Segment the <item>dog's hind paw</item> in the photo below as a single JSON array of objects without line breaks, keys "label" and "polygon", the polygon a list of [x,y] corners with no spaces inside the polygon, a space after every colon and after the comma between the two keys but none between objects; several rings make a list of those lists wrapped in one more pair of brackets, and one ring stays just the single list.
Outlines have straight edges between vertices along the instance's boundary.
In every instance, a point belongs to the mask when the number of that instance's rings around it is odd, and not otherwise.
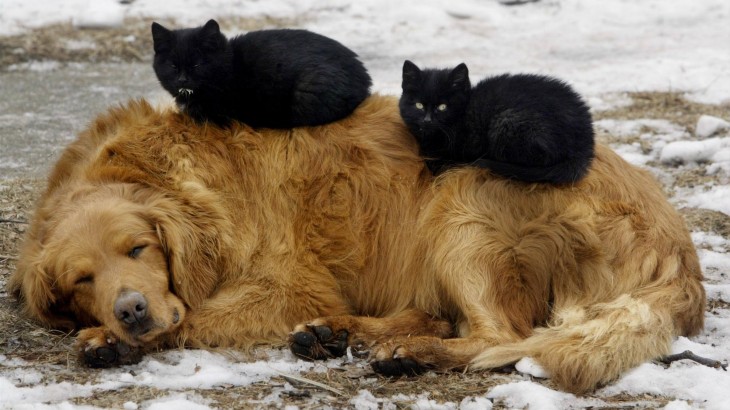
[{"label": "dog's hind paw", "polygon": [[306,360],[322,360],[342,356],[346,353],[348,345],[348,334],[347,330],[341,330],[337,332],[333,332],[329,326],[323,325],[318,325],[308,324],[306,325],[298,325],[290,335],[288,340],[291,351],[297,356]]},{"label": "dog's hind paw", "polygon": [[94,368],[106,368],[116,366],[138,363],[141,359],[143,355],[141,348],[131,346],[117,339],[108,329],[101,327],[96,328],[91,328],[80,331],[77,339],[77,343],[80,361],[89,367]]}]

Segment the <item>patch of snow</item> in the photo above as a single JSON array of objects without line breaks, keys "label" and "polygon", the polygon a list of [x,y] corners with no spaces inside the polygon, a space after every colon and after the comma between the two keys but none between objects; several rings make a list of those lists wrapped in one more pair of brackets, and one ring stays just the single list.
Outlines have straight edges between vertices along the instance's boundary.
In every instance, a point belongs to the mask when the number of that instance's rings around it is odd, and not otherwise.
[{"label": "patch of snow", "polygon": [[657,138],[663,141],[674,141],[685,138],[689,136],[685,128],[666,120],[660,119],[643,119],[627,120],[606,119],[593,122],[596,129],[601,130],[614,136],[627,137],[640,137],[650,135],[652,139]]},{"label": "patch of snow", "polygon": [[711,138],[699,141],[675,141],[667,144],[662,150],[659,158],[662,163],[699,163],[714,162],[719,163],[726,162],[730,162],[730,137],[725,138]]},{"label": "patch of snow", "polygon": [[577,397],[572,394],[553,390],[539,384],[528,381],[520,381],[496,386],[489,391],[486,396],[493,401],[500,400],[509,408],[537,410],[560,410],[570,407],[575,408],[591,406],[601,407],[606,404],[601,400],[597,399],[586,399]]},{"label": "patch of snow", "polygon": [[82,28],[90,28],[94,29],[120,27],[123,23],[126,9],[118,0],[88,0],[82,9],[72,17],[72,23],[75,27]]},{"label": "patch of snow", "polygon": [[213,408],[208,405],[210,401],[197,395],[185,393],[180,393],[178,394],[172,394],[162,398],[151,400],[144,403],[147,410],[178,410],[182,409],[191,410],[209,410]]},{"label": "patch of snow", "polygon": [[350,400],[350,404],[357,410],[378,410],[382,401],[378,399],[370,392],[366,390],[360,390],[357,395]]},{"label": "patch of snow", "polygon": [[[722,236],[716,234],[704,232],[692,232],[691,235],[693,242],[697,247],[702,248],[710,247],[713,251],[718,252],[726,252],[728,249],[728,240]],[[702,259],[702,254],[705,249],[699,249],[700,258]],[[730,271],[730,266],[728,266],[728,270]]]},{"label": "patch of snow", "polygon": [[725,410],[730,408],[730,396],[726,395],[727,388],[730,384],[730,374],[720,369],[713,369],[697,363],[685,363],[686,361],[673,362],[668,369],[653,363],[646,363],[629,372],[617,382],[602,389],[601,394],[610,395],[622,393],[639,396],[643,394],[666,395],[699,404],[703,408],[709,410]]},{"label": "patch of snow", "polygon": [[695,133],[698,137],[703,138],[707,138],[717,133],[722,130],[730,129],[730,123],[720,118],[712,116],[706,115],[702,115],[698,120]]},{"label": "patch of snow", "polygon": [[14,64],[7,67],[7,70],[11,72],[14,71],[20,71],[24,70],[38,72],[45,72],[54,70],[58,69],[62,65],[57,61],[32,61],[23,63]]},{"label": "patch of snow", "polygon": [[459,407],[460,410],[490,410],[494,407],[492,401],[484,397],[466,397],[460,402]]},{"label": "patch of snow", "polygon": [[639,143],[634,143],[632,144],[623,144],[612,146],[613,150],[618,154],[625,160],[633,165],[642,166],[653,159],[652,155],[644,154],[642,147]]},{"label": "patch of snow", "polygon": [[685,401],[681,400],[675,400],[668,403],[667,404],[664,408],[664,410],[690,410],[694,408],[696,408],[691,406]]},{"label": "patch of snow", "polygon": [[682,199],[688,206],[709,209],[719,211],[724,213],[730,216],[730,185],[724,185],[722,186],[713,187],[710,189],[705,191],[688,193],[682,194]]},{"label": "patch of snow", "polygon": [[136,410],[140,407],[139,406],[137,403],[130,401],[123,403],[123,409],[126,410]]}]

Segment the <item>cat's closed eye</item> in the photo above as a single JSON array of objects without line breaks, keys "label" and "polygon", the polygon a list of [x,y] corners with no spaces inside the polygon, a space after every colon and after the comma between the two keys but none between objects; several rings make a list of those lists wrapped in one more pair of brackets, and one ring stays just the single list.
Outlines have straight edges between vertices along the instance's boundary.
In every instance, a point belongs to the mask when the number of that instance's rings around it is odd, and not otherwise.
[{"label": "cat's closed eye", "polygon": [[436,108],[440,111],[445,111],[447,109],[447,105],[445,104],[441,104]]},{"label": "cat's closed eye", "polygon": [[415,105],[416,108],[420,110],[423,110],[424,109],[424,105],[422,103],[418,102]]}]

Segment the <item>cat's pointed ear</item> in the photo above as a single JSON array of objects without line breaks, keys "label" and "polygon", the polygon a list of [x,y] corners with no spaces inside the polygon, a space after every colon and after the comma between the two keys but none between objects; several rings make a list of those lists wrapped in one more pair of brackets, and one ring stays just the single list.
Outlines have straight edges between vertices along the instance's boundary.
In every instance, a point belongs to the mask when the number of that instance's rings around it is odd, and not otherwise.
[{"label": "cat's pointed ear", "polygon": [[220,29],[219,25],[216,20],[212,19],[210,19],[202,28],[202,33],[205,35],[215,35],[220,34]]},{"label": "cat's pointed ear", "polygon": [[225,36],[221,33],[219,25],[215,20],[211,19],[200,29],[200,45],[202,49],[211,52],[216,52],[222,50],[225,46],[226,41]]},{"label": "cat's pointed ear", "polygon": [[406,59],[403,66],[402,81],[402,88],[406,89],[410,87],[417,87],[421,77],[421,70],[412,62]]},{"label": "cat's pointed ear", "polygon": [[465,63],[461,63],[452,70],[450,74],[450,79],[452,83],[453,88],[458,89],[470,88],[470,84],[469,75],[468,69]]},{"label": "cat's pointed ear", "polygon": [[171,43],[173,35],[172,31],[164,27],[156,22],[152,22],[151,29],[155,54],[170,48]]}]

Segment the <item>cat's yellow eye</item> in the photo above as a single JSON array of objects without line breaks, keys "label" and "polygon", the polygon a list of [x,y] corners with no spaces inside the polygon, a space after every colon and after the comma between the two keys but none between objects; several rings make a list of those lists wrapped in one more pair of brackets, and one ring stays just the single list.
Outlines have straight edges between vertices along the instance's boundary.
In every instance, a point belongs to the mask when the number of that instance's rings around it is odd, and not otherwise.
[{"label": "cat's yellow eye", "polygon": [[436,108],[440,111],[445,111],[447,109],[447,105],[445,104],[441,104]]},{"label": "cat's yellow eye", "polygon": [[424,105],[422,103],[418,102],[415,105],[417,109],[422,110],[424,109]]}]

